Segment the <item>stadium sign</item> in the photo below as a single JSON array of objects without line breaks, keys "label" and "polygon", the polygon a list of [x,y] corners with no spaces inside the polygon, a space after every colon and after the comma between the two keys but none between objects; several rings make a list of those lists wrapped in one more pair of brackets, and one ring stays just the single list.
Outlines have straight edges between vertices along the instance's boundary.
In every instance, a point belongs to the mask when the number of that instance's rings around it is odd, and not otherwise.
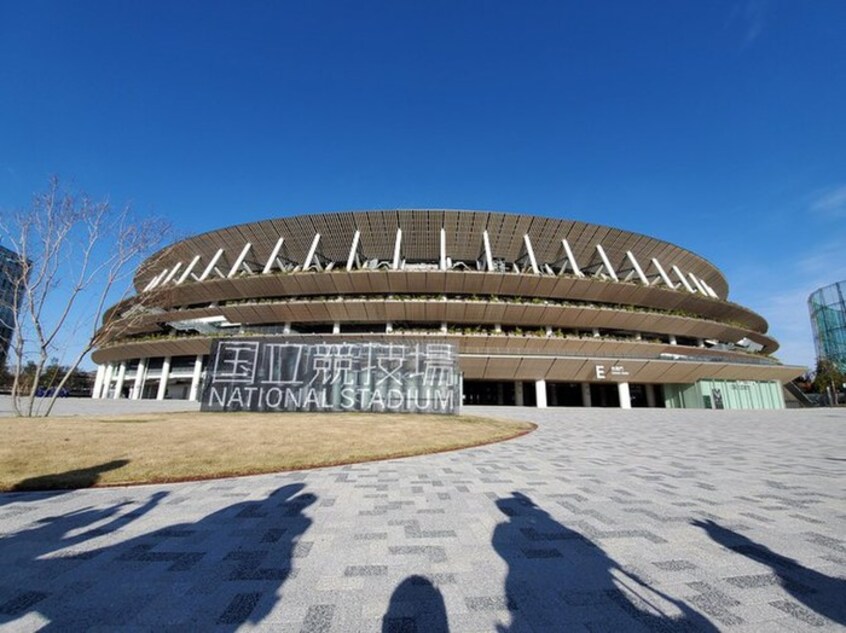
[{"label": "stadium sign", "polygon": [[334,343],[293,341],[289,338],[222,339],[213,343],[209,367],[204,383],[201,407],[202,411],[366,411],[370,412],[457,413],[459,408],[458,355],[454,344],[439,342],[402,342],[367,341]]}]

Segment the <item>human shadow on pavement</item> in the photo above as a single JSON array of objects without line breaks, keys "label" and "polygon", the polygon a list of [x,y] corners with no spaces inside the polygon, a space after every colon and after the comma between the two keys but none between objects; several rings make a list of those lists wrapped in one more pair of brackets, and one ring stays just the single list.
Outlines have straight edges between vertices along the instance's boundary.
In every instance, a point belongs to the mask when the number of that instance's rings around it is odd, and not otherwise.
[{"label": "human shadow on pavement", "polygon": [[717,631],[716,627],[705,617],[683,602],[663,593],[620,565],[591,540],[555,520],[527,496],[514,491],[510,497],[497,499],[496,505],[507,518],[494,529],[492,546],[508,566],[505,584],[506,604],[511,616],[510,626],[499,624],[497,630],[501,633],[539,629],[546,630],[588,629],[615,630],[680,630]]},{"label": "human shadow on pavement", "polygon": [[[115,629],[132,625],[145,629],[233,630],[247,623],[256,624],[264,619],[279,599],[278,590],[290,576],[297,542],[313,522],[302,513],[317,497],[303,492],[303,484],[291,484],[279,488],[265,498],[232,504],[195,521],[172,524],[141,534],[131,523],[149,512],[165,498],[166,493],[153,494],[141,507],[122,514],[128,503],[118,503],[102,509],[84,509],[42,520],[37,526],[0,538],[0,569],[11,572],[0,580],[0,624],[13,622],[31,614],[48,623],[45,630],[81,630],[96,626]],[[131,536],[121,541],[119,527],[126,527],[125,533]]]},{"label": "human shadow on pavement", "polygon": [[418,575],[413,575],[404,579],[397,587],[391,596],[387,611],[383,617],[382,626],[382,633],[449,633],[448,619],[442,594],[432,583],[429,579]]},{"label": "human shadow on pavement", "polygon": [[702,521],[696,520],[692,524],[703,529],[710,538],[724,547],[770,568],[777,577],[779,583],[784,590],[799,602],[820,615],[840,625],[846,625],[846,579],[829,576],[802,565],[795,560],[779,554],[741,534],[709,520]]},{"label": "human shadow on pavement", "polygon": [[12,492],[37,491],[64,491],[75,489],[88,488],[98,483],[103,473],[121,468],[130,463],[129,459],[119,459],[89,467],[24,479],[19,482],[12,487]]}]

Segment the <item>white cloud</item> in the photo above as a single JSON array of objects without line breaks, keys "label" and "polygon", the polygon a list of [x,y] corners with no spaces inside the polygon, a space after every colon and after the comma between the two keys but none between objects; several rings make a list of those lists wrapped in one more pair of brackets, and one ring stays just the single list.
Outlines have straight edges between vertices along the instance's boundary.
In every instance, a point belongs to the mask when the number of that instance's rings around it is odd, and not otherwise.
[{"label": "white cloud", "polygon": [[846,217],[846,185],[841,185],[820,192],[815,196],[811,204],[811,210],[824,215],[832,217]]},{"label": "white cloud", "polygon": [[743,31],[743,43],[744,47],[752,44],[760,35],[764,28],[768,11],[768,0],[747,0],[734,6],[729,14],[726,26],[738,25]]},{"label": "white cloud", "polygon": [[763,302],[756,302],[755,308],[767,319],[770,325],[770,333],[779,343],[780,347],[776,354],[784,363],[813,366],[815,353],[807,303],[807,296],[815,289],[802,287],[789,290],[763,298]]},{"label": "white cloud", "polygon": [[846,242],[836,239],[818,245],[809,251],[779,258],[780,267],[767,269],[763,266],[745,270],[735,275],[733,286],[737,292],[729,298],[758,312],[770,323],[769,333],[781,344],[776,356],[785,363],[812,367],[815,363],[815,352],[807,302],[808,296],[818,288],[846,279]]},{"label": "white cloud", "polygon": [[746,40],[746,44],[751,44],[760,35],[763,30],[767,8],[767,2],[764,0],[749,0],[744,9],[744,16],[747,25]]}]

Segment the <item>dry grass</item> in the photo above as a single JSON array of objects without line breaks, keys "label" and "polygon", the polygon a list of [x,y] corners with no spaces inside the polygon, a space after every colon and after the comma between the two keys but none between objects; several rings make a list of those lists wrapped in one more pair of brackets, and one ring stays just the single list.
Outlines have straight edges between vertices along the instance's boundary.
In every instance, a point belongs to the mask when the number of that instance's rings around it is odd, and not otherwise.
[{"label": "dry grass", "polygon": [[178,413],[86,418],[63,418],[41,419],[0,418],[0,490],[34,490],[177,481],[274,472],[375,460],[445,451],[509,439],[531,431],[535,425],[461,416],[369,414],[333,414]]}]

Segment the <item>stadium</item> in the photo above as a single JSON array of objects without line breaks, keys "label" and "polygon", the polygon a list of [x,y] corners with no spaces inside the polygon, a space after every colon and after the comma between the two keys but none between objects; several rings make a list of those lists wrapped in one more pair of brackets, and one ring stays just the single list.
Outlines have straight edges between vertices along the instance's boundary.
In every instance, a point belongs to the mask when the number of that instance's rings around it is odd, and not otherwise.
[{"label": "stadium", "polygon": [[[728,300],[728,282],[718,268],[697,254],[653,237],[585,222],[502,212],[443,210],[378,210],[301,215],[232,226],[179,241],[148,258],[134,274],[135,295],[107,310],[93,359],[99,365],[93,398],[200,399],[219,368],[213,354],[229,344],[257,350],[265,343],[313,353],[311,384],[323,384],[340,373],[339,363],[364,349],[437,351],[456,362],[457,403],[470,405],[719,408],[784,408],[782,383],[802,373],[805,368],[783,365],[770,355],[779,348],[761,315]],[[411,394],[404,377],[387,401]],[[382,398],[375,403],[349,405],[378,411]],[[321,406],[338,407],[338,393]],[[321,408],[319,395],[308,406]]]}]

